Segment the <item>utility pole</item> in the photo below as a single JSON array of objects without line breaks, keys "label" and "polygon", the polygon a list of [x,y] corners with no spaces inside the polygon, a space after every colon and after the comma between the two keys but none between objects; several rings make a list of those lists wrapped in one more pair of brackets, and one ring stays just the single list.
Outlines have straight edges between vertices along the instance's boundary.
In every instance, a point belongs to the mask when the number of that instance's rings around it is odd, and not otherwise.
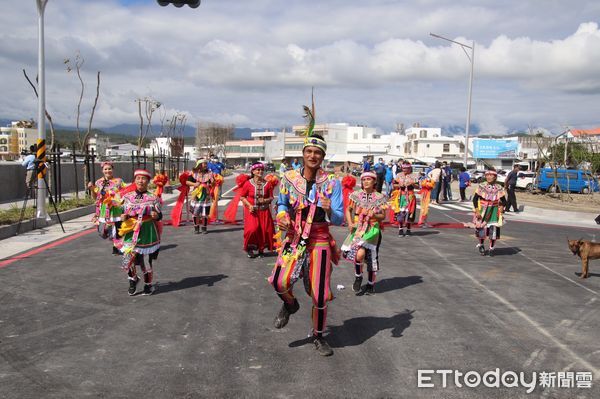
[{"label": "utility pole", "polygon": [[46,207],[46,197],[47,189],[44,177],[46,172],[45,160],[46,162],[45,143],[46,136],[45,121],[45,60],[44,37],[44,12],[48,0],[36,0],[38,13],[38,75],[39,79],[38,88],[39,93],[38,98],[38,137],[37,144],[38,148],[36,156],[38,168],[37,195],[37,213],[36,217],[39,219],[48,219]]}]

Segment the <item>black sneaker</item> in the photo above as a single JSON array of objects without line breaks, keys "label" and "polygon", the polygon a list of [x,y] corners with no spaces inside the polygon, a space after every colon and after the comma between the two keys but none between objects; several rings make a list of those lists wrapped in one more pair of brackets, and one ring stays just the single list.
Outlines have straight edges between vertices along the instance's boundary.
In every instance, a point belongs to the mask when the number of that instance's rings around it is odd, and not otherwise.
[{"label": "black sneaker", "polygon": [[363,278],[361,275],[360,277],[356,277],[352,287],[352,290],[355,292],[360,292],[363,279]]},{"label": "black sneaker", "polygon": [[258,252],[258,258],[262,258],[260,259],[264,258],[264,253],[262,252]]},{"label": "black sneaker", "polygon": [[115,255],[121,255],[121,254],[118,248],[117,248],[113,246],[112,249],[112,254]]},{"label": "black sneaker", "polygon": [[249,249],[247,252],[247,257],[251,259],[253,259],[255,256],[252,249]]},{"label": "black sneaker", "polygon": [[135,295],[136,291],[137,284],[139,280],[139,279],[134,280],[130,279],[129,280],[129,285],[128,294],[131,296]]},{"label": "black sneaker", "polygon": [[485,252],[486,253],[484,245],[480,244],[478,247],[479,253],[482,255],[480,256],[485,256]]},{"label": "black sneaker", "polygon": [[146,296],[148,295],[152,295],[154,291],[152,285],[150,284],[145,284],[144,287],[142,294],[142,295]]},{"label": "black sneaker", "polygon": [[194,230],[194,234],[200,234],[200,231],[199,226],[195,226]]},{"label": "black sneaker", "polygon": [[410,229],[409,228],[406,232],[406,235],[407,237],[412,235],[412,233]]},{"label": "black sneaker", "polygon": [[288,306],[285,302],[283,305],[275,319],[274,324],[275,328],[279,329],[284,327],[288,323],[290,315],[297,312],[299,309],[299,304],[297,300],[295,300],[293,305]]},{"label": "black sneaker", "polygon": [[398,233],[398,237],[399,236],[405,237],[405,234],[403,229],[399,229]]},{"label": "black sneaker", "polygon": [[323,337],[314,337],[314,341],[315,348],[320,355],[323,356],[329,356],[333,355],[333,351],[327,342]]},{"label": "black sneaker", "polygon": [[208,234],[207,228],[208,227],[204,226],[202,228],[202,234]]},{"label": "black sneaker", "polygon": [[365,289],[365,294],[368,295],[374,295],[375,293],[374,289],[374,285],[372,284],[367,283]]},{"label": "black sneaker", "polygon": [[488,252],[488,256],[492,257],[493,256],[494,248],[490,247]]}]

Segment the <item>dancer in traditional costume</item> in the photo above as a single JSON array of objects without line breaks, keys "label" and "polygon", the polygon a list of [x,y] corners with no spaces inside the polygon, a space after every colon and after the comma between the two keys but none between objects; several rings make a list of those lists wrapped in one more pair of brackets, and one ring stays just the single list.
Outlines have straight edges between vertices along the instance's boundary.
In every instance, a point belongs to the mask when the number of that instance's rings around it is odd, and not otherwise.
[{"label": "dancer in traditional costume", "polygon": [[[385,211],[388,207],[386,196],[375,191],[375,184],[377,180],[376,174],[372,172],[363,172],[361,178],[362,190],[353,192],[349,197],[349,205],[345,212],[346,219],[350,233],[345,240],[341,248],[343,257],[355,265],[355,280],[352,288],[357,294],[364,293],[368,295],[374,294],[374,290],[376,275],[379,268],[378,256],[381,239],[382,222],[385,218]],[[364,288],[361,287],[363,279],[363,263],[367,264],[368,281]]]},{"label": "dancer in traditional costume", "polygon": [[434,181],[428,177],[424,176],[420,181],[420,189],[418,193],[420,196],[420,211],[419,220],[418,224],[422,227],[431,227],[427,222],[429,207],[431,200],[431,193],[435,185]]},{"label": "dancer in traditional costume", "polygon": [[152,180],[156,187],[154,194],[156,196],[162,201],[162,195],[164,191],[164,187],[169,184],[169,179],[167,175],[165,170],[163,169],[156,174]]},{"label": "dancer in traditional costume", "polygon": [[314,344],[319,354],[325,356],[333,355],[332,350],[323,336],[326,324],[327,304],[333,297],[330,286],[330,277],[332,270],[332,263],[337,264],[338,260],[335,241],[329,231],[329,224],[341,225],[343,218],[343,209],[342,190],[339,180],[327,174],[321,167],[327,148],[326,142],[321,136],[311,134],[314,127],[313,112],[307,107],[303,107],[309,120],[303,148],[304,166],[299,169],[286,172],[282,178],[278,200],[277,224],[279,228],[288,232],[279,251],[278,259],[269,280],[282,301],[284,302],[274,322],[276,328],[282,328],[288,323],[290,315],[298,311],[299,305],[292,291],[295,283],[299,277],[303,277],[306,292],[311,296],[313,304],[312,313],[312,331]]},{"label": "dancer in traditional costume", "polygon": [[[251,177],[245,174],[239,175],[236,179],[237,186],[236,191],[236,195],[225,212],[224,217],[225,222],[231,223],[235,221],[239,201],[241,201],[244,207],[244,239],[243,248],[249,258],[259,257],[263,258],[265,249],[271,251],[275,250],[274,239],[274,224],[270,207],[274,197],[274,188],[278,185],[279,181],[275,176],[269,175],[268,180],[263,177],[264,171],[264,165],[259,162],[252,164],[250,169]],[[257,255],[253,254],[255,250],[259,251]]]},{"label": "dancer in traditional costume", "polygon": [[[144,284],[143,295],[151,295],[153,291],[152,283],[153,277],[153,263],[157,259],[160,247],[161,223],[162,215],[160,201],[155,195],[148,191],[148,186],[151,176],[148,171],[140,169],[134,172],[135,191],[123,195],[123,206],[122,223],[119,234],[122,238],[115,241],[123,254],[122,268],[127,272],[129,280],[129,295],[135,295],[139,278],[137,274],[137,265],[142,269]],[[148,266],[144,261],[144,255],[148,255]]]},{"label": "dancer in traditional costume", "polygon": [[485,175],[486,181],[478,186],[473,196],[475,235],[479,241],[477,248],[482,256],[486,256],[485,239],[489,238],[489,256],[493,256],[494,249],[496,240],[500,239],[500,229],[503,224],[503,215],[506,204],[506,196],[504,188],[500,185],[496,183],[498,173],[494,170],[486,170]]},{"label": "dancer in traditional costume", "polygon": [[188,178],[186,184],[190,187],[191,193],[190,205],[192,210],[194,221],[194,230],[195,234],[200,234],[200,227],[202,227],[202,233],[207,234],[207,228],[211,207],[214,201],[214,191],[216,179],[214,174],[207,168],[208,160],[202,159],[197,161],[192,173]]},{"label": "dancer in traditional costume", "polygon": [[390,199],[391,209],[394,211],[395,219],[398,223],[398,235],[406,237],[411,235],[411,224],[414,223],[416,214],[416,197],[414,192],[415,186],[418,185],[417,180],[412,173],[412,167],[410,163],[404,162],[401,166],[401,171],[394,180],[393,185],[395,191]]},{"label": "dancer in traditional costume", "polygon": [[[121,222],[121,214],[122,212],[120,195],[122,190],[127,186],[121,178],[115,178],[113,174],[113,164],[109,160],[101,163],[103,177],[97,180],[95,183],[89,182],[88,187],[96,195],[96,204],[95,215],[92,221],[97,225],[99,234],[103,239],[110,238],[113,240],[117,238],[117,232]],[[118,256],[119,252],[117,248],[113,246],[112,253]]]}]

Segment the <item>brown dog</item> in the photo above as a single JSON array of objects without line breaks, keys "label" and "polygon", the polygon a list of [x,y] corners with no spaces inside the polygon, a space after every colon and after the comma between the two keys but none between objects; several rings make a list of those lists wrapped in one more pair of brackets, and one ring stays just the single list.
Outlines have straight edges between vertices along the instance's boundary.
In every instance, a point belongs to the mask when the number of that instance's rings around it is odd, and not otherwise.
[{"label": "brown dog", "polygon": [[588,264],[589,260],[600,259],[600,243],[596,243],[586,240],[580,239],[578,240],[568,240],[568,244],[569,248],[573,254],[579,256],[582,262],[582,269],[581,278],[588,278]]}]

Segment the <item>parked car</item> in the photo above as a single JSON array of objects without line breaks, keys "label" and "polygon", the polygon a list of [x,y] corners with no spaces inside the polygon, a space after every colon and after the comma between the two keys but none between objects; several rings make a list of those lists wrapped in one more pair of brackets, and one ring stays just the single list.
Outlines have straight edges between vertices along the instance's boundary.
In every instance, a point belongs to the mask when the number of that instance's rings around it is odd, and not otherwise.
[{"label": "parked car", "polygon": [[524,190],[530,191],[534,188],[535,184],[536,174],[533,172],[527,172],[519,171],[517,174],[516,188],[526,189]]},{"label": "parked car", "polygon": [[497,183],[504,185],[506,178],[509,172],[509,171],[501,169],[500,168],[497,172]]},{"label": "parked car", "polygon": [[[541,190],[552,192],[558,192],[557,184],[561,191],[567,191],[579,193],[588,193],[591,191],[596,192],[600,191],[600,186],[598,182],[590,172],[578,169],[556,169],[556,171],[551,168],[545,168],[540,170],[540,175],[538,180],[537,187]],[[556,173],[556,184],[555,181],[555,171]]]},{"label": "parked car", "polygon": [[470,174],[471,182],[480,183],[485,179],[485,170],[472,170],[474,169],[466,171]]}]

